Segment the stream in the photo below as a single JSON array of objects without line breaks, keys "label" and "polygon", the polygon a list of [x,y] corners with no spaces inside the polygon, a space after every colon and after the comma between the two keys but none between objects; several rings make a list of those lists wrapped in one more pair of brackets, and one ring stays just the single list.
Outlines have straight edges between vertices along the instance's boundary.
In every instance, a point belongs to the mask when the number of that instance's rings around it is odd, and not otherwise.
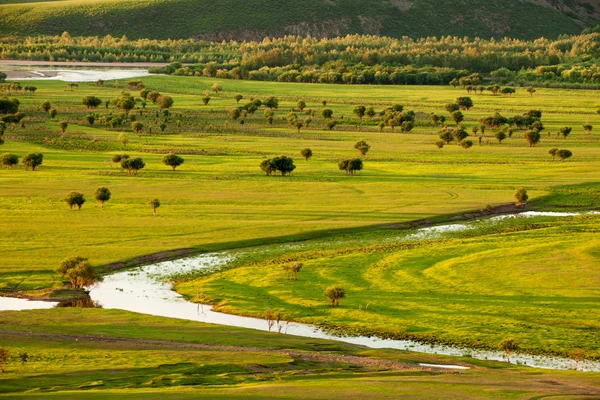
[{"label": "stream", "polygon": [[[118,309],[152,315],[267,331],[269,325],[262,319],[220,313],[212,310],[212,306],[197,304],[187,301],[173,290],[168,278],[172,275],[197,271],[217,271],[234,258],[226,253],[210,253],[173,261],[163,262],[114,273],[106,276],[103,281],[90,289],[90,297],[102,307],[109,309]],[[477,359],[507,362],[504,352],[480,350],[442,345],[423,344],[415,341],[382,339],[374,337],[352,336],[338,336],[325,332],[316,326],[293,322],[288,323],[282,322],[273,327],[272,331],[311,338],[335,340],[373,348],[387,348],[434,354],[440,354],[454,356],[469,356]],[[523,218],[540,216],[559,217],[575,216],[579,214],[573,213],[526,212],[517,214],[498,216],[475,221],[421,228],[396,240],[432,239],[445,233],[471,229],[477,223],[492,223],[507,218]],[[510,356],[510,363],[540,368],[561,370],[574,369],[585,371],[600,372],[600,362],[586,360],[580,361],[576,364],[568,358],[532,355],[517,353]],[[55,306],[56,302],[36,301],[0,297],[0,310],[25,310],[50,308]],[[451,368],[460,368],[460,366],[447,366]]]}]

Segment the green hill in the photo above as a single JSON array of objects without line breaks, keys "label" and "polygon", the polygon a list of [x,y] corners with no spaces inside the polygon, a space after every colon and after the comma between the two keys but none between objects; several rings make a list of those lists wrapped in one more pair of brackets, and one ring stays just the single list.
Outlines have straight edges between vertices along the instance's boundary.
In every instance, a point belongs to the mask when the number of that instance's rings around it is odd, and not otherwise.
[{"label": "green hill", "polygon": [[221,0],[217,2],[205,0],[73,0],[40,2],[0,0],[0,33],[21,35],[58,34],[67,31],[74,35],[126,35],[131,38],[198,38],[215,40],[230,39],[243,40],[290,34],[311,35],[319,37],[327,37],[356,33],[413,37],[450,35],[463,36],[533,38],[542,36],[555,37],[563,33],[577,33],[587,26],[595,25],[600,19],[600,5],[592,5],[590,0],[321,0],[308,0],[292,2],[281,0]]}]

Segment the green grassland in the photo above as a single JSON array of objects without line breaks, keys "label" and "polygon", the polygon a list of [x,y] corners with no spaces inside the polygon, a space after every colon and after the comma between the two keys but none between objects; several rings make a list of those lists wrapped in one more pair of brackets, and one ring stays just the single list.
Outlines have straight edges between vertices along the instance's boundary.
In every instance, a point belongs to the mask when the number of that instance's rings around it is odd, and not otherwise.
[{"label": "green grassland", "polygon": [[[0,343],[12,353],[6,372],[0,375],[0,397],[18,399],[57,398],[65,399],[92,398],[204,398],[251,399],[259,398],[304,399],[331,398],[332,394],[350,399],[415,398],[454,399],[459,398],[484,398],[519,399],[557,396],[574,399],[593,398],[600,390],[595,374],[539,370],[465,358],[436,356],[389,350],[374,350],[352,345],[316,339],[308,340],[292,336],[147,316],[113,310],[89,309],[56,309],[24,312],[3,312],[0,327]],[[417,363],[461,364],[472,368],[456,373],[421,367]],[[30,356],[26,363],[20,363],[18,355],[25,352]]]},{"label": "green grassland", "polygon": [[[331,235],[341,229],[357,230],[456,213],[512,202],[515,188],[526,187],[532,198],[531,207],[588,209],[598,207],[598,134],[585,135],[582,126],[587,120],[594,126],[600,119],[596,112],[595,92],[545,89],[532,97],[520,90],[513,98],[474,95],[475,108],[466,112],[466,127],[473,126],[480,117],[499,111],[506,116],[518,115],[533,107],[543,109],[546,128],[540,145],[530,149],[519,131],[500,145],[488,134],[483,144],[467,151],[454,144],[436,150],[437,128],[426,124],[428,112],[442,113],[444,104],[463,94],[463,90],[441,87],[378,87],[336,86],[335,93],[326,85],[221,81],[225,91],[204,107],[200,100],[215,79],[155,76],[143,79],[146,86],[174,96],[173,116],[164,134],[157,128],[154,105],[139,119],[154,132],[138,137],[131,132],[127,153],[143,157],[148,166],[132,178],[110,163],[110,155],[124,152],[116,137],[129,126],[110,130],[104,125],[89,126],[83,122],[88,111],[79,103],[84,95],[96,95],[105,100],[115,98],[123,89],[108,84],[101,88],[84,83],[75,91],[66,91],[64,82],[32,82],[39,88],[34,96],[18,96],[27,115],[25,128],[9,127],[2,150],[20,155],[34,151],[44,152],[44,164],[34,172],[19,168],[0,170],[0,206],[3,210],[0,273],[3,291],[32,291],[63,287],[63,281],[52,271],[61,259],[76,253],[87,257],[96,265],[130,260],[143,255],[184,248],[196,252]],[[354,104],[373,105],[378,109],[393,103],[403,103],[406,109],[421,112],[418,126],[409,135],[378,129],[375,121],[358,121],[351,111]],[[267,127],[261,110],[242,125],[227,118],[227,109],[235,107],[235,93],[263,98],[275,94],[281,103],[273,127]],[[342,123],[332,131],[325,130],[324,121],[316,115],[310,127],[297,132],[283,118],[301,97],[319,113],[324,98]],[[296,158],[297,168],[290,177],[266,177],[258,167],[262,159],[282,153]],[[372,146],[361,173],[351,178],[337,169],[337,159],[358,155],[352,145],[365,138]],[[80,212],[70,212],[62,199],[72,189],[84,193],[88,201]],[[161,163],[162,155],[170,151],[182,154],[186,161],[175,173]],[[111,188],[114,197],[101,209],[93,200],[92,193],[99,185]],[[550,147],[570,148],[575,156],[566,162],[553,161],[547,152]],[[54,121],[38,109],[43,100],[50,100],[60,113]],[[555,137],[559,126],[572,125],[575,131],[566,139]],[[157,216],[153,216],[147,202],[157,196],[163,204]],[[315,156],[307,163],[298,154],[305,147],[311,147]],[[71,123],[64,138],[59,134],[58,121],[64,119]],[[107,111],[100,107],[99,113],[117,112],[112,107]]]},{"label": "green grassland", "polygon": [[451,35],[461,36],[535,38],[543,36],[555,38],[560,34],[572,34],[580,32],[582,28],[597,21],[597,10],[581,1],[562,1],[553,7],[541,2],[508,0],[486,1],[466,0],[456,1],[442,0],[394,1],[366,0],[283,2],[278,0],[241,2],[233,0],[220,1],[217,7],[209,1],[175,0],[68,0],[39,2],[5,1],[0,2],[0,31],[6,34],[28,35],[41,34],[60,34],[65,30],[74,35],[126,35],[131,38],[153,38],[158,39],[198,37],[217,40],[226,39],[244,40],[293,34],[333,37],[353,33],[375,34],[398,37],[405,36],[417,37]]}]

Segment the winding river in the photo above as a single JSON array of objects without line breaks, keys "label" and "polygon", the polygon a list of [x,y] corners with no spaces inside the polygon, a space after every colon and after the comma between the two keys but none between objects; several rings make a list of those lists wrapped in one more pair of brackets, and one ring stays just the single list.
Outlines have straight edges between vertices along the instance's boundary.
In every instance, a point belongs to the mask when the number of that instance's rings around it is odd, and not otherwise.
[{"label": "winding river", "polygon": [[[90,289],[90,297],[104,308],[119,309],[158,316],[183,319],[267,331],[268,327],[266,320],[226,314],[213,311],[211,305],[200,305],[187,301],[173,290],[168,278],[175,274],[207,270],[216,271],[227,264],[234,257],[226,253],[211,253],[173,261],[163,262],[114,273],[105,277],[103,282]],[[293,322],[287,323],[283,322],[273,328],[275,332],[313,338],[335,340],[375,348],[388,348],[454,356],[469,356],[477,359],[501,361],[507,361],[503,353],[498,351],[486,351],[442,345],[422,344],[414,341],[381,339],[374,337],[340,337],[325,332],[319,328],[311,325]],[[458,224],[441,225],[419,229],[396,240],[431,239],[446,233],[470,229],[478,223],[493,223],[504,218],[523,218],[539,216],[562,217],[578,215],[574,213],[552,213],[527,212],[518,214],[500,216]],[[600,372],[600,362],[586,360],[575,363],[566,358],[528,355],[519,353],[511,356],[509,362],[538,368]],[[52,308],[57,303],[41,301],[29,301],[21,299],[0,298],[0,310],[22,310]]]}]

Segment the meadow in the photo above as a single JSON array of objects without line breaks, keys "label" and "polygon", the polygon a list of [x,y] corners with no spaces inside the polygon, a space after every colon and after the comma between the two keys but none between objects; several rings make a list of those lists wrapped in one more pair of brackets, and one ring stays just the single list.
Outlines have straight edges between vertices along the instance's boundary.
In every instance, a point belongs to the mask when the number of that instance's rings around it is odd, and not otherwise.
[{"label": "meadow", "polygon": [[[81,98],[90,94],[109,101],[125,92],[125,82],[83,83],[73,89],[58,81],[26,81],[38,88],[34,95],[16,94],[25,113],[24,126],[8,125],[0,153],[44,153],[44,163],[33,172],[20,165],[0,170],[0,206],[3,216],[0,238],[0,289],[3,295],[59,298],[68,285],[54,270],[63,258],[74,255],[86,257],[103,272],[206,251],[228,250],[237,257],[228,269],[210,276],[178,276],[176,289],[191,299],[201,291],[203,298],[225,312],[261,316],[267,308],[291,314],[294,319],[347,333],[359,333],[494,349],[500,340],[513,336],[525,352],[564,355],[581,348],[587,358],[598,359],[598,216],[511,221],[438,239],[398,241],[416,226],[468,220],[486,213],[515,210],[515,189],[526,188],[531,199],[521,210],[589,211],[599,208],[599,132],[586,133],[582,125],[599,123],[597,91],[540,89],[532,96],[520,88],[514,96],[471,95],[475,106],[464,112],[468,132],[480,119],[497,112],[509,118],[539,108],[545,128],[540,144],[530,148],[519,129],[499,145],[490,130],[468,150],[452,143],[437,149],[439,128],[430,123],[430,113],[448,115],[443,106],[466,94],[461,88],[417,86],[353,86],[240,81],[168,76],[143,77],[144,86],[175,99],[164,132],[158,127],[164,120],[153,103],[131,113],[145,128],[136,136],[128,122],[114,128],[100,122],[102,116],[121,114],[113,105],[86,110]],[[83,389],[87,396],[163,396],[283,397],[318,398],[333,385],[346,397],[360,386],[360,398],[444,392],[447,398],[521,398],[566,393],[575,398],[599,392],[591,374],[539,371],[472,360],[359,348],[346,345],[99,309],[56,309],[31,312],[1,312],[0,337],[13,356],[25,351],[34,355],[32,363],[20,368],[16,357],[0,383],[3,395],[36,398],[42,396],[78,397]],[[399,371],[342,361],[303,361],[286,354],[220,349],[186,348],[188,342],[228,346],[263,347],[308,352],[325,349],[336,354],[408,362],[466,362],[475,367],[462,375],[410,368]],[[356,105],[373,106],[378,112],[394,103],[416,112],[415,128],[409,133],[378,128],[379,117],[358,119],[352,111]],[[278,97],[273,124],[268,125],[261,109],[240,121],[228,117],[238,92],[244,99]],[[259,166],[264,159],[283,154],[294,158],[296,168],[290,176],[266,176]],[[362,171],[351,177],[338,169],[338,159],[360,157],[354,143],[363,140],[371,145]],[[315,113],[309,126],[296,130],[285,118],[302,99]],[[131,177],[110,159],[121,153],[143,158],[147,166]],[[322,290],[335,282],[348,291],[339,308],[330,308]],[[71,191],[83,192],[87,200],[80,211],[70,211],[63,198]],[[286,279],[282,265],[293,260],[305,264],[297,282]],[[175,172],[162,163],[162,156],[173,151],[186,160]],[[103,208],[92,198],[95,188],[106,185],[113,195]],[[339,124],[331,131],[320,114],[325,100]],[[565,161],[551,159],[549,148],[571,149],[573,157]],[[215,82],[224,88],[205,105],[202,100]],[[39,106],[47,99],[59,113],[52,119]],[[567,139],[556,135],[562,126],[574,127]],[[148,202],[156,197],[162,204],[154,216]],[[299,151],[309,146],[314,156],[305,162]],[[99,116],[93,126],[85,121],[90,112]],[[20,337],[19,331],[53,335]],[[133,338],[137,341],[103,340],[97,337]],[[130,142],[125,146],[117,140],[124,131]],[[64,134],[60,132],[59,121],[69,122]],[[168,340],[163,344],[142,340]],[[309,116],[296,110],[301,120]]]}]

